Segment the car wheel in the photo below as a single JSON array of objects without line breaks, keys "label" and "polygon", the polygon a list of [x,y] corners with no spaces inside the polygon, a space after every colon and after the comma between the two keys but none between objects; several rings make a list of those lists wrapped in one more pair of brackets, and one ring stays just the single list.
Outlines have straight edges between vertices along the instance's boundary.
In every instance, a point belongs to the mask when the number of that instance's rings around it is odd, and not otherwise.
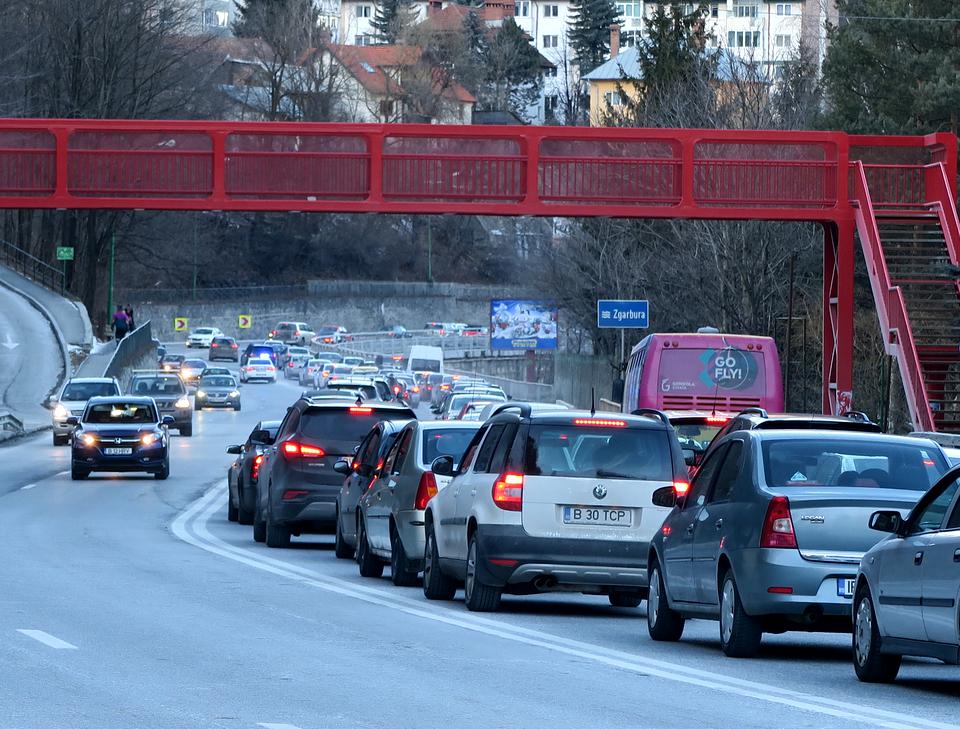
[{"label": "car wheel", "polygon": [[468,548],[465,583],[465,601],[468,609],[475,612],[492,612],[498,609],[500,602],[502,590],[482,583],[477,574],[477,567],[481,557],[476,531],[471,536]]},{"label": "car wheel", "polygon": [[376,555],[371,552],[362,519],[359,519],[357,535],[357,542],[356,559],[358,566],[360,575],[364,577],[376,578],[382,576],[384,564]]},{"label": "car wheel", "polygon": [[650,573],[647,609],[647,617],[648,633],[653,641],[675,642],[681,638],[684,628],[685,620],[680,614],[669,607],[665,586],[660,567],[658,563],[654,563]]},{"label": "car wheel", "polygon": [[195,401],[194,406],[194,411],[202,411],[203,408],[201,404],[200,404]]},{"label": "car wheel", "polygon": [[457,586],[455,581],[442,572],[435,535],[432,526],[428,526],[426,532],[424,573],[423,582],[423,591],[426,598],[432,600],[451,600],[455,595]]},{"label": "car wheel", "polygon": [[184,437],[191,437],[193,429],[192,424],[181,426],[178,430],[180,435]]},{"label": "car wheel", "polygon": [[255,511],[253,526],[253,537],[255,542],[262,543],[266,542],[266,523],[262,516],[262,514],[258,502]]},{"label": "car wheel", "polygon": [[254,520],[255,514],[253,510],[245,508],[243,501],[243,481],[238,477],[237,486],[237,499],[238,503],[237,516],[238,523],[242,525],[250,525],[254,524]]},{"label": "car wheel", "polygon": [[239,517],[239,509],[234,505],[228,489],[228,514],[227,512],[228,521],[233,522],[237,522]]},{"label": "car wheel", "polygon": [[239,403],[234,406],[234,411],[239,412],[241,411],[241,404]]},{"label": "car wheel", "polygon": [[169,459],[166,459],[160,470],[154,473],[155,480],[166,480],[169,476],[170,467],[169,464]]},{"label": "car wheel", "polygon": [[390,534],[391,542],[391,578],[394,585],[400,587],[417,585],[419,581],[419,570],[411,564],[396,528],[391,528]]},{"label": "car wheel", "polygon": [[345,541],[343,537],[340,514],[337,510],[336,519],[334,552],[337,559],[351,559],[354,555],[354,551]]},{"label": "car wheel", "polygon": [[882,639],[880,635],[870,592],[864,585],[857,592],[852,641],[854,666],[859,681],[870,683],[889,683],[894,681],[900,669],[902,657],[898,655],[887,655],[880,652]]},{"label": "car wheel", "polygon": [[728,570],[723,579],[720,598],[720,634],[722,651],[729,657],[749,658],[757,655],[762,638],[762,631],[759,621],[745,612],[732,570]]},{"label": "car wheel", "polygon": [[71,468],[71,480],[83,480],[88,477],[90,472],[85,470],[74,467]]},{"label": "car wheel", "polygon": [[643,600],[643,596],[638,593],[616,592],[608,594],[608,599],[611,605],[615,607],[630,608],[635,608],[639,606]]},{"label": "car wheel", "polygon": [[276,523],[268,512],[266,523],[266,543],[268,547],[275,548],[289,548],[291,541],[291,533],[288,526]]},{"label": "car wheel", "polygon": [[64,436],[53,434],[53,446],[62,446],[68,444],[70,439],[69,435]]}]

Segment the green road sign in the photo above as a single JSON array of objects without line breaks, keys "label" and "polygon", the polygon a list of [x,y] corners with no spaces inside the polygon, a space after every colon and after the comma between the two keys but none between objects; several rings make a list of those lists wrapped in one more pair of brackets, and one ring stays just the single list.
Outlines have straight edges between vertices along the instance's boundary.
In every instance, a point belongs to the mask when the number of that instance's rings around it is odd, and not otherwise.
[{"label": "green road sign", "polygon": [[58,261],[70,261],[74,260],[74,247],[56,247],[56,257]]}]

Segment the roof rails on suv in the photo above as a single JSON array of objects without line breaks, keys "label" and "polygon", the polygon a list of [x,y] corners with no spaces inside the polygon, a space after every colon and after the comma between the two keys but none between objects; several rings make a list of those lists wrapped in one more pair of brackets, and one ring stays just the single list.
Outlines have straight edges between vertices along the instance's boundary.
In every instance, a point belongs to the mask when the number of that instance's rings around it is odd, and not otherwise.
[{"label": "roof rails on suv", "polygon": [[842,416],[850,419],[865,423],[874,423],[867,414],[861,411],[848,411]]},{"label": "roof rails on suv", "polygon": [[750,414],[757,415],[764,418],[768,418],[769,414],[764,408],[758,407],[749,407],[744,409],[737,414],[741,415]]},{"label": "roof rails on suv", "polygon": [[532,409],[528,403],[520,402],[508,402],[499,406],[492,411],[489,416],[491,418],[501,413],[514,409],[519,410],[520,417],[528,417],[531,415]]},{"label": "roof rails on suv", "polygon": [[653,408],[639,408],[631,411],[631,415],[638,416],[650,417],[658,419],[670,428],[671,424],[668,416],[663,411]]}]

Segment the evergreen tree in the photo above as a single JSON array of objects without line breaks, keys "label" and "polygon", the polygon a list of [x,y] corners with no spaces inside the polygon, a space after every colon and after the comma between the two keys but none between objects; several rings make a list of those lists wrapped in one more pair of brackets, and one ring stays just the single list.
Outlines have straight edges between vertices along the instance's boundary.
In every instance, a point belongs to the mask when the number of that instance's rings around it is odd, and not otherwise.
[{"label": "evergreen tree", "polygon": [[406,32],[416,21],[418,11],[411,0],[381,0],[377,4],[374,16],[371,22],[371,26],[375,31],[377,42],[383,44],[396,44]]},{"label": "evergreen tree", "polygon": [[958,131],[958,115],[960,108],[960,24],[957,20],[957,0],[836,0],[842,23],[828,28],[829,48],[823,67],[823,79],[828,105],[827,124],[851,132],[901,134],[916,134],[937,131]]},{"label": "evergreen tree", "polygon": [[571,5],[572,18],[568,32],[568,40],[573,50],[582,76],[604,62],[609,53],[610,25],[622,22],[613,0],[572,0]]},{"label": "evergreen tree", "polygon": [[543,83],[539,52],[530,42],[524,30],[517,25],[513,18],[506,18],[501,26],[490,39],[486,49],[486,77],[485,92],[480,94],[483,105],[492,110],[508,110],[520,116],[525,116],[530,106],[537,101]]}]

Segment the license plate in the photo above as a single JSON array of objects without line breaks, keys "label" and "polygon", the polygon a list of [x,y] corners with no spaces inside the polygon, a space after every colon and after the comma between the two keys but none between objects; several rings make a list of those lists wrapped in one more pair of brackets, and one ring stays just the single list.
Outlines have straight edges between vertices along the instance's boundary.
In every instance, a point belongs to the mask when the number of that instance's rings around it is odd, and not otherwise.
[{"label": "license plate", "polygon": [[850,598],[853,598],[856,579],[854,578],[842,578],[837,578],[837,592],[838,596]]},{"label": "license plate", "polygon": [[563,523],[577,525],[594,525],[632,527],[633,510],[627,508],[611,507],[563,506]]},{"label": "license plate", "polygon": [[132,455],[132,448],[121,448],[113,447],[111,448],[105,448],[103,452],[107,455]]}]

